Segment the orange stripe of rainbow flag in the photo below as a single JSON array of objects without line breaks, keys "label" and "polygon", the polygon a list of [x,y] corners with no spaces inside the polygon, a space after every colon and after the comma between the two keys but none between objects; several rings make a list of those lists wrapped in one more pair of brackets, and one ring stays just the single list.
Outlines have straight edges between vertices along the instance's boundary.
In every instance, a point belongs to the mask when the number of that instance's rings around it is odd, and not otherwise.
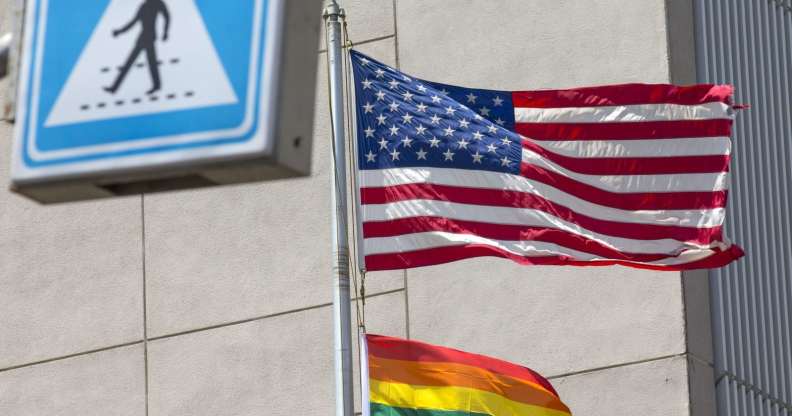
[{"label": "orange stripe of rainbow flag", "polygon": [[571,414],[567,406],[562,403],[557,393],[550,383],[537,373],[527,368],[493,358],[414,341],[376,335],[366,335],[367,360],[369,400],[368,409],[371,416],[456,416],[485,415],[496,416],[515,415],[538,416],[567,416]]}]

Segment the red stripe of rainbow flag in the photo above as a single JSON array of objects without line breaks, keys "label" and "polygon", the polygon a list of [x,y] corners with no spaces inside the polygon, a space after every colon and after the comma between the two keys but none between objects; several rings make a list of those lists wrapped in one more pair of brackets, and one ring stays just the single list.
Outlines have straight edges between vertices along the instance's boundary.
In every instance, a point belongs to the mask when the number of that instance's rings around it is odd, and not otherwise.
[{"label": "red stripe of rainbow flag", "polygon": [[363,351],[368,375],[364,374],[364,389],[369,390],[369,401],[364,403],[364,415],[379,416],[464,416],[486,415],[495,416],[567,416],[571,414],[567,406],[562,403],[556,391],[548,381],[530,369],[497,359],[424,343],[396,338],[367,334]]}]

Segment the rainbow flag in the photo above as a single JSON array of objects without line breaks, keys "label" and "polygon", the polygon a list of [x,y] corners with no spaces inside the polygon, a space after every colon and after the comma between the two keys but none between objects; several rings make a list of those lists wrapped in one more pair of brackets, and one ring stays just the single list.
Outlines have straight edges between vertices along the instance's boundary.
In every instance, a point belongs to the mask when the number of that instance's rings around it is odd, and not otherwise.
[{"label": "rainbow flag", "polygon": [[528,368],[485,356],[403,339],[367,334],[361,340],[363,392],[369,391],[369,396],[363,395],[363,416],[568,416],[572,413],[561,401],[556,391],[546,379]]}]

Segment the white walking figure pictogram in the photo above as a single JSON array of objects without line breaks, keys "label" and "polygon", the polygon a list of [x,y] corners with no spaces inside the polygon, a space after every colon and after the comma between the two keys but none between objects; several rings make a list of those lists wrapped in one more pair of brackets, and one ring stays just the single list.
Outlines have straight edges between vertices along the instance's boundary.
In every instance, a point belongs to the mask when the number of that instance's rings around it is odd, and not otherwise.
[{"label": "white walking figure pictogram", "polygon": [[163,43],[168,40],[168,34],[170,26],[170,14],[166,5],[162,0],[145,0],[132,20],[121,28],[113,31],[113,38],[129,31],[135,24],[140,23],[141,30],[134,48],[123,65],[113,85],[104,89],[114,95],[128,74],[138,56],[145,51],[146,58],[152,82],[152,88],[145,93],[150,94],[161,90],[161,80],[156,50],[157,32],[157,18],[161,15],[164,20],[164,26],[162,39]]},{"label": "white walking figure pictogram", "polygon": [[51,127],[86,122],[147,115],[206,107],[236,104],[239,100],[195,0],[145,0],[141,1],[111,0],[98,22],[90,22],[94,28],[47,117],[45,127]]}]

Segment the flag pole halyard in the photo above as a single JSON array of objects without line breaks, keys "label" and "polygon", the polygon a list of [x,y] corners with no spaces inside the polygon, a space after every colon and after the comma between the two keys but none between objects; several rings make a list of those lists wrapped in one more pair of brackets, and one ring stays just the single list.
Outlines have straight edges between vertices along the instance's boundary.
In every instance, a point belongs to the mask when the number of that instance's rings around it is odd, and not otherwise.
[{"label": "flag pole halyard", "polygon": [[344,11],[335,0],[328,0],[324,13],[326,28],[327,53],[329,77],[329,86],[333,140],[333,159],[331,199],[333,212],[332,219],[332,239],[334,286],[333,311],[334,319],[334,345],[336,408],[336,416],[353,416],[354,412],[352,352],[350,280],[349,261],[349,245],[347,231],[347,195],[345,134],[344,123],[342,57],[341,21],[344,17]]}]

